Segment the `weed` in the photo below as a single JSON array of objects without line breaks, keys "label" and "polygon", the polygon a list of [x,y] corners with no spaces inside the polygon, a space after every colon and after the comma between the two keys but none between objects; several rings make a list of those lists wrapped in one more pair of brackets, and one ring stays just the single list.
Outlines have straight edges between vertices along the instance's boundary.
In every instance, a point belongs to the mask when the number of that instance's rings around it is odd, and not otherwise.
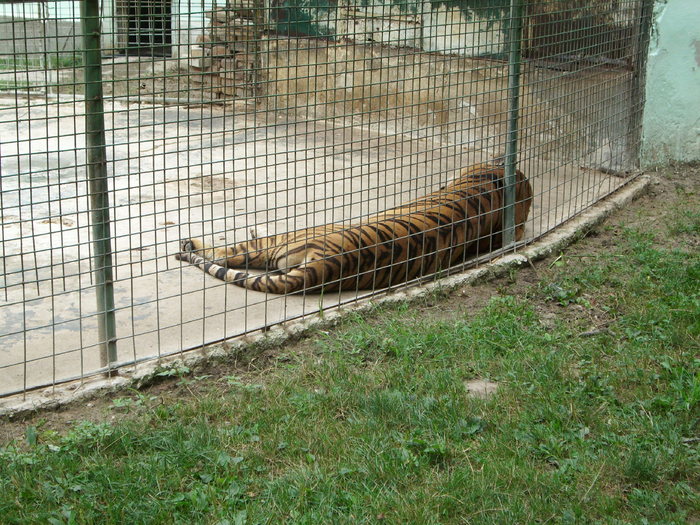
[{"label": "weed", "polygon": [[670,233],[674,235],[681,234],[696,235],[700,235],[700,212],[693,209],[684,209],[676,209],[669,219],[666,221]]},{"label": "weed", "polygon": [[192,371],[188,367],[181,363],[176,362],[169,365],[159,366],[154,373],[155,377],[165,378],[170,377],[182,377],[190,373]]},{"label": "weed", "polygon": [[4,80],[0,80],[0,90],[12,90],[27,89],[32,87],[31,83],[24,81]]},{"label": "weed", "polygon": [[[697,519],[700,461],[698,442],[700,303],[700,261],[698,254],[667,247],[658,231],[617,227],[616,245],[604,256],[561,255],[526,298],[495,294],[484,309],[441,320],[430,318],[430,304],[442,309],[440,293],[423,303],[420,311],[406,302],[344,319],[333,333],[319,336],[313,352],[254,376],[227,375],[216,381],[191,374],[183,364],[157,370],[156,376],[186,387],[201,381],[208,385],[161,403],[142,393],[114,398],[110,410],[128,413],[113,423],[80,422],[61,434],[42,429],[41,421],[28,424],[23,441],[0,449],[0,514],[5,522],[85,523],[89,522],[304,523],[530,523],[540,521],[571,523],[687,523]],[[581,337],[580,323],[571,311],[610,318],[610,329],[598,337]],[[475,377],[498,380],[498,393],[484,400],[467,394],[464,384]],[[547,329],[540,318],[543,312],[554,312],[556,329]]]},{"label": "weed", "polygon": [[20,57],[0,57],[0,70],[10,70],[19,71],[37,69],[53,69],[78,67],[82,66],[83,59],[81,53],[48,53],[44,56]]}]

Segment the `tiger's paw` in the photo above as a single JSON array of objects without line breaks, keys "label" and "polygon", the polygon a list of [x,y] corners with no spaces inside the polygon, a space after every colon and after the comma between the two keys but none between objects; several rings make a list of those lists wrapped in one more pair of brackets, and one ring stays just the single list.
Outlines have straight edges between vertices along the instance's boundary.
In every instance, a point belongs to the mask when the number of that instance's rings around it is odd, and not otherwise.
[{"label": "tiger's paw", "polygon": [[175,259],[184,262],[190,262],[190,258],[191,252],[180,252],[175,254]]},{"label": "tiger's paw", "polygon": [[192,239],[186,239],[180,241],[180,252],[175,254],[175,259],[186,262],[190,262],[190,255],[196,250],[195,245]]},{"label": "tiger's paw", "polygon": [[192,260],[186,254],[195,254],[206,259],[212,259],[214,256],[214,251],[205,243],[201,239],[192,238],[188,239],[184,239],[180,241],[180,253],[175,256],[177,260]]},{"label": "tiger's paw", "polygon": [[191,254],[198,253],[202,254],[202,250],[206,248],[203,242],[195,239],[185,239],[180,241],[180,252],[175,254],[175,259],[180,261],[187,262],[192,262]]},{"label": "tiger's paw", "polygon": [[181,252],[192,252],[204,250],[209,247],[203,242],[199,239],[194,239],[184,239],[180,241],[180,248]]}]

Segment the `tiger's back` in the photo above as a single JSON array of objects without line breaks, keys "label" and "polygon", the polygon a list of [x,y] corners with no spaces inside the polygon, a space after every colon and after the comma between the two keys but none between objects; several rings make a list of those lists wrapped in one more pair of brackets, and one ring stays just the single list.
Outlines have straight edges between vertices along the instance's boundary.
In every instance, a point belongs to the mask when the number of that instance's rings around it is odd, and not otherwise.
[{"label": "tiger's back", "polygon": [[[501,246],[502,240],[504,195],[504,171],[502,167],[480,165],[464,170],[458,178],[440,190],[370,217],[350,226],[334,224],[294,231],[286,234],[254,238],[227,248],[212,249],[196,238],[182,241],[182,252],[176,257],[194,264],[215,277],[252,290],[274,293],[292,293],[302,291],[324,291],[383,288],[446,269],[464,261],[475,253],[485,253]],[[525,224],[531,205],[533,191],[529,182],[519,170],[516,174],[515,237],[517,241],[523,237]],[[252,275],[231,268],[258,268],[268,270],[260,275]]]}]

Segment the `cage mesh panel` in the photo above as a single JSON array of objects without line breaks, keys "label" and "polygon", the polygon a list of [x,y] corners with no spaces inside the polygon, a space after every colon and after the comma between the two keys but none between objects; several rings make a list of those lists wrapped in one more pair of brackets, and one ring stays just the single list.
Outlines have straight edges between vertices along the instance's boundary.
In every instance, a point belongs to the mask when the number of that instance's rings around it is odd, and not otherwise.
[{"label": "cage mesh panel", "polygon": [[[275,324],[385,292],[380,288],[270,295],[230,285],[174,258],[182,239],[201,238],[214,247],[232,246],[256,236],[276,235],[331,224],[347,227],[446,186],[466,166],[504,161],[508,127],[508,37],[510,0],[445,2],[293,2],[289,0],[146,1],[112,0],[101,4],[102,74],[117,346],[116,366],[136,364],[267,328]],[[0,205],[2,209],[0,305],[1,397],[104,372],[98,324],[104,310],[96,302],[97,283],[88,176],[83,35],[78,1],[0,3]],[[647,0],[523,0],[517,165],[530,180],[535,193],[523,240],[532,242],[635,177],[648,9]],[[452,272],[486,261],[515,246],[499,249],[485,233],[476,251],[458,261]],[[385,271],[402,272],[392,257],[370,272],[378,283]],[[392,287],[437,277],[429,274],[417,279],[406,277]],[[422,254],[412,253],[408,265],[421,265]],[[385,245],[407,241],[395,232]],[[319,233],[307,235],[309,244],[323,240]],[[447,250],[422,243],[422,251]]]}]

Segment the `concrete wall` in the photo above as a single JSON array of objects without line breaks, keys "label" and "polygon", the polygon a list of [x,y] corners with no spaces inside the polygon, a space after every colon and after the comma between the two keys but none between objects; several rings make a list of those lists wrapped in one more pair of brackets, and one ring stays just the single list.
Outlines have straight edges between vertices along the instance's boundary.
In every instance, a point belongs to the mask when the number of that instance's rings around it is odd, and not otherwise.
[{"label": "concrete wall", "polygon": [[82,44],[80,26],[79,21],[53,19],[47,22],[36,19],[25,19],[19,20],[0,16],[0,55],[8,56],[17,55],[19,59],[38,59],[45,52],[70,54],[80,49]]},{"label": "concrete wall", "polygon": [[[0,55],[20,55],[19,59],[36,58],[43,52],[60,52],[71,53],[80,47],[80,35],[79,6],[78,2],[49,2],[45,3],[31,2],[24,3],[0,4]],[[29,53],[29,57],[21,56]]]},{"label": "concrete wall", "polygon": [[[290,36],[322,36],[338,41],[351,41],[359,43],[381,43],[389,45],[464,56],[492,56],[505,54],[505,33],[508,1],[502,0],[366,0],[356,5],[343,4],[335,0],[261,0],[266,7],[266,20],[271,31]],[[614,0],[591,0],[585,9],[581,9],[580,0],[529,0],[530,20],[532,27],[528,29],[535,46],[525,50],[530,57],[552,54],[570,54],[575,47],[577,54],[603,54],[609,58],[615,58],[615,52],[627,49],[614,36],[625,36],[631,29],[633,21],[631,3]],[[215,7],[246,5],[254,0],[171,0],[173,56],[188,55],[188,45],[197,43],[197,39],[209,29],[205,13]],[[41,17],[50,17],[49,25],[61,25],[54,33],[60,37],[79,32],[79,1],[59,1],[0,4],[0,18],[4,21],[34,19],[39,26]],[[124,10],[116,7],[118,0],[101,0],[103,43],[106,50],[119,49],[125,46],[127,19]],[[6,23],[0,29],[0,53],[12,54],[12,24]],[[71,52],[79,42],[70,42],[62,38],[50,46]],[[601,34],[608,34],[611,38],[601,39]]]},{"label": "concrete wall", "polygon": [[[267,40],[263,45],[263,83],[269,110],[315,119],[335,119],[388,134],[401,133],[496,156],[505,154],[507,102],[507,64],[501,61],[418,52],[411,53],[381,45],[367,45],[321,42],[311,39],[280,39]],[[524,64],[521,95],[521,158],[532,157],[577,163],[582,166],[596,169],[623,170],[636,163],[636,152],[632,160],[627,140],[632,108],[630,84],[633,80],[631,71],[596,68],[567,73]]]},{"label": "concrete wall", "polygon": [[646,102],[644,112],[642,132],[642,165],[647,167],[674,161],[700,161],[700,2],[696,0],[656,0],[647,67],[646,88]]}]

